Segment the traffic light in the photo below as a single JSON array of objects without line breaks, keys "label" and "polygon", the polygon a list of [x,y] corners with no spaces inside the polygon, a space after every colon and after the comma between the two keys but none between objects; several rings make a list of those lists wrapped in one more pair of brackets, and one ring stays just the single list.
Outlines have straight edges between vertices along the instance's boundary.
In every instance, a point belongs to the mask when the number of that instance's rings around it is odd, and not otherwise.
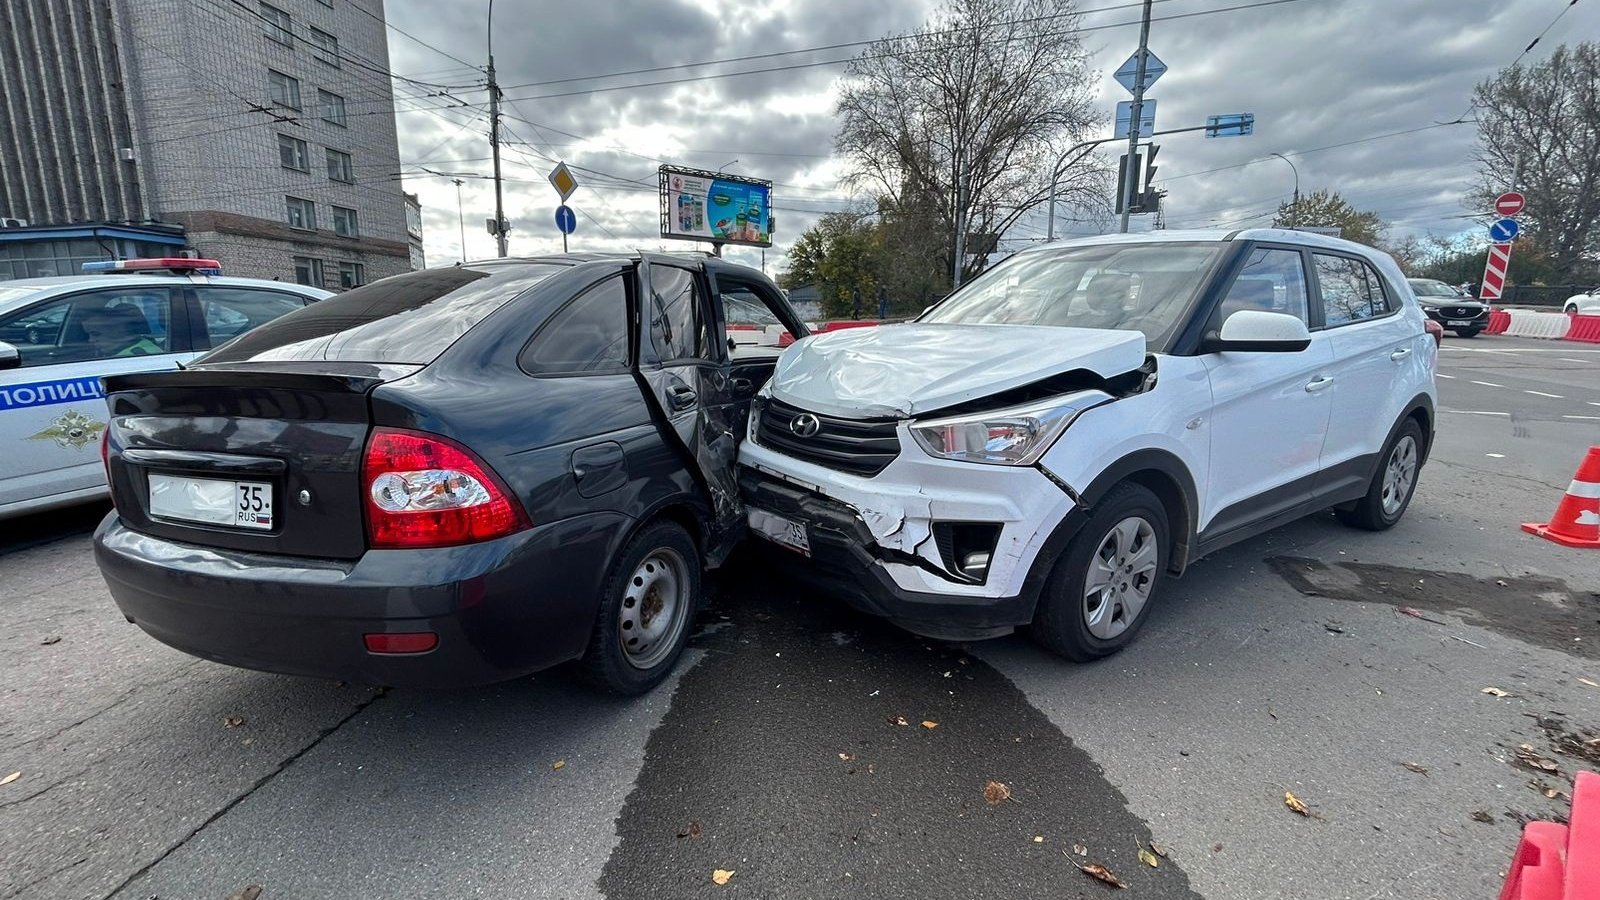
[{"label": "traffic light", "polygon": [[1130,187],[1128,183],[1128,155],[1124,154],[1119,160],[1115,213],[1122,213],[1131,191],[1132,201],[1129,211],[1133,213],[1143,213],[1156,212],[1159,208],[1159,193],[1152,187],[1157,169],[1154,162],[1160,146],[1147,143],[1134,158],[1136,183]]}]

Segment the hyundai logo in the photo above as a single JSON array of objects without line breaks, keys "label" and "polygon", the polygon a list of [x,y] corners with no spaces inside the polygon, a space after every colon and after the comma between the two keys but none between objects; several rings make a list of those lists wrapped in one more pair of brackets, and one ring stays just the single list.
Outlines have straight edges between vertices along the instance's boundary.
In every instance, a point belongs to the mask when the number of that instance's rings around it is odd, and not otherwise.
[{"label": "hyundai logo", "polygon": [[802,413],[794,418],[790,424],[791,431],[796,435],[803,438],[813,437],[819,430],[820,422],[816,416],[810,413]]}]

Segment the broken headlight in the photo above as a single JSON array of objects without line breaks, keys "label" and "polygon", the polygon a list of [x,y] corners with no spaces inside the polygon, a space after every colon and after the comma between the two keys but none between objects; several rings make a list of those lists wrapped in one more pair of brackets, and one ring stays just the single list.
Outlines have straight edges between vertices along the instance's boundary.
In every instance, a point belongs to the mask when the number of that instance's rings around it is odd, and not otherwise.
[{"label": "broken headlight", "polygon": [[910,425],[911,434],[921,448],[934,457],[986,464],[1009,465],[1030,465],[1038,460],[1079,414],[1111,397],[1099,391],[1089,391],[1077,395],[1053,398],[1045,402],[982,413],[915,422]]}]

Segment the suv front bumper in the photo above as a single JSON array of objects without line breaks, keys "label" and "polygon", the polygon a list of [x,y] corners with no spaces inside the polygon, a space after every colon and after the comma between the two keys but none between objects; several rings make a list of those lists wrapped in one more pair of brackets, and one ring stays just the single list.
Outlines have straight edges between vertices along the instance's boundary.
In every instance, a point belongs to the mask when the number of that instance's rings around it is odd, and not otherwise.
[{"label": "suv front bumper", "polygon": [[[1452,307],[1423,306],[1422,310],[1427,317],[1448,329],[1485,329],[1489,323],[1490,311],[1488,305],[1474,304]],[[1471,313],[1467,315],[1459,315],[1455,313]]]}]

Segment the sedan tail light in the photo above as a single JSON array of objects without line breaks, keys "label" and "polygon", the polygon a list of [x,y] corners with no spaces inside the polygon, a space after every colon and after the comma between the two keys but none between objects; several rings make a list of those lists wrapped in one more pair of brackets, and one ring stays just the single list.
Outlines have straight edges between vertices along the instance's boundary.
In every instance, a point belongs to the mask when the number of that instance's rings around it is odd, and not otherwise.
[{"label": "sedan tail light", "polygon": [[369,438],[362,471],[369,545],[374,548],[418,548],[451,546],[496,539],[530,526],[526,514],[499,479],[466,448],[438,435],[378,427]]}]

